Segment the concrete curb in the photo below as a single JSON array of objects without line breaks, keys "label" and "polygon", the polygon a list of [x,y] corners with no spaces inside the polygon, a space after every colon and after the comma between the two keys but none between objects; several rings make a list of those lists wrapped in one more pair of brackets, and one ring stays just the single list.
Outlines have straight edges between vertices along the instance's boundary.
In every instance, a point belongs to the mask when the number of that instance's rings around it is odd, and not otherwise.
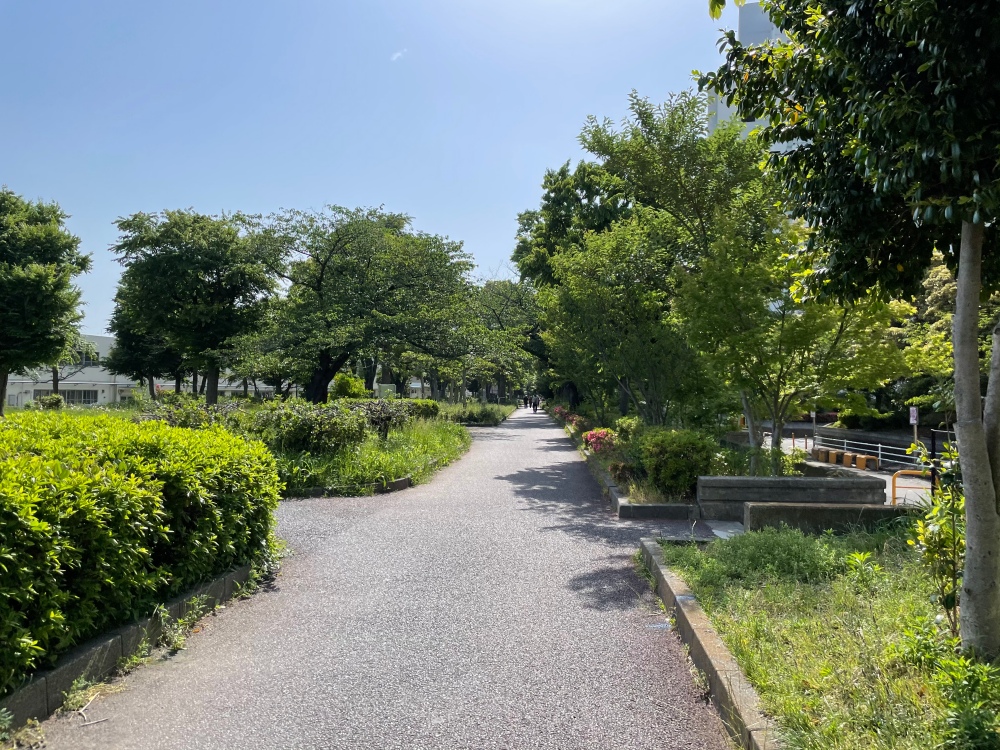
[{"label": "concrete curb", "polygon": [[747,750],[781,750],[783,745],[777,735],[772,720],[763,714],[759,697],[740,669],[738,664],[711,624],[702,608],[684,582],[663,565],[661,549],[657,541],[651,538],[644,538],[639,542],[642,559],[654,578],[656,591],[663,601],[668,612],[673,614],[678,632],[683,642],[688,646],[692,662],[706,677],[713,702],[717,708],[728,731],[738,746]]},{"label": "concrete curb", "polygon": [[[377,483],[365,487],[372,494],[384,494],[410,488],[414,485],[411,476],[406,476],[395,480],[391,480],[385,484]],[[282,493],[282,499],[295,499],[321,497],[335,497],[331,489],[323,487],[311,487]]]},{"label": "concrete curb", "polygon": [[[99,681],[115,671],[121,658],[130,656],[136,652],[143,638],[154,641],[160,636],[162,624],[158,616],[153,615],[100,635],[61,657],[52,669],[38,672],[25,681],[22,686],[0,701],[0,708],[9,711],[13,717],[12,729],[20,727],[30,719],[43,720],[60,708],[74,681],[82,677],[92,681]],[[171,617],[176,619],[190,611],[189,600],[203,595],[209,608],[233,598],[250,577],[250,565],[243,566],[200,586],[169,602],[166,607]]]}]

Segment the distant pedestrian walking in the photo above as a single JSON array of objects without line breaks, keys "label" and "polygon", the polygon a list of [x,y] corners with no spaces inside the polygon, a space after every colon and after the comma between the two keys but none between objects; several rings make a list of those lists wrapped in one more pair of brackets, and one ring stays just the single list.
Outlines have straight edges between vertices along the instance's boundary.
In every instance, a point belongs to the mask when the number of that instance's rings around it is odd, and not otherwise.
[{"label": "distant pedestrian walking", "polygon": [[540,403],[540,398],[536,394],[532,399],[533,412],[536,414]]}]

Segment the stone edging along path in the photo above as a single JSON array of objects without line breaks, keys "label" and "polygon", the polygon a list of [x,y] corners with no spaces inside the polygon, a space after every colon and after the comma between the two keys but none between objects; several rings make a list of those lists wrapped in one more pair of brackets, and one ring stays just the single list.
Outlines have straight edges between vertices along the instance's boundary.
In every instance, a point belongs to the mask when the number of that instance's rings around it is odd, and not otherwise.
[{"label": "stone edging along path", "polygon": [[[12,729],[22,726],[30,719],[42,720],[54,713],[61,707],[73,683],[81,677],[91,681],[98,681],[114,673],[121,659],[136,653],[144,639],[155,643],[163,627],[160,618],[155,614],[96,637],[61,657],[52,669],[38,672],[13,693],[0,700],[0,708],[9,711],[13,717]],[[166,607],[171,618],[180,620],[191,608],[190,601],[196,597],[205,597],[204,604],[211,608],[233,598],[250,578],[251,566],[242,566],[194,589],[170,602]]]},{"label": "stone edging along path", "polygon": [[658,542],[650,537],[640,540],[640,550],[643,561],[653,577],[656,591],[663,601],[667,611],[674,616],[677,630],[683,642],[688,646],[692,662],[706,676],[710,693],[727,729],[736,743],[747,750],[780,750],[783,746],[773,726],[773,721],[763,714],[758,694],[742,672],[735,658],[725,645],[687,585],[661,562],[662,552]]}]

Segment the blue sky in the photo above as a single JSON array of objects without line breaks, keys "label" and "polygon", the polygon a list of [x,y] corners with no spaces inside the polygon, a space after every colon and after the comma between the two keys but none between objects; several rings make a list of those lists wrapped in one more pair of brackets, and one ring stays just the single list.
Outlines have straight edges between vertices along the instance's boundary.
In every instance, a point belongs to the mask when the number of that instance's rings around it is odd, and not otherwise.
[{"label": "blue sky", "polygon": [[719,22],[709,19],[706,0],[334,0],[118,2],[95,0],[0,0],[0,68],[6,72],[0,94],[0,182],[26,197],[58,201],[71,216],[68,224],[94,258],[93,271],[80,280],[86,304],[85,333],[104,333],[119,269],[107,249],[117,238],[113,220],[133,212],[192,207],[201,212],[241,211],[267,213],[284,207],[379,206],[413,215],[415,228],[461,240],[477,260],[481,278],[501,274],[513,247],[517,212],[537,205],[544,169],[583,157],[575,139],[587,115],[623,118],[631,88],[656,100],[691,85],[690,71],[717,65],[719,28],[736,24],[732,8]]}]

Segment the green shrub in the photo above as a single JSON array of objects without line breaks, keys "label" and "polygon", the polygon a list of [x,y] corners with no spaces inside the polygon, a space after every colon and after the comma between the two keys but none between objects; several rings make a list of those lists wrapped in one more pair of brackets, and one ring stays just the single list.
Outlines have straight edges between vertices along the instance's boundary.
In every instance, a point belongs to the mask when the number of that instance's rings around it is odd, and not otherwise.
[{"label": "green shrub", "polygon": [[419,419],[433,419],[438,417],[440,413],[440,404],[436,401],[432,399],[410,399],[403,402],[409,406],[412,416]]},{"label": "green shrub", "polygon": [[445,419],[463,424],[497,426],[514,411],[517,407],[493,404],[484,404],[477,402],[469,402],[465,404],[446,404],[441,407],[441,414]]},{"label": "green shrub", "polygon": [[343,373],[339,373],[334,377],[333,388],[333,398],[367,398],[371,396],[371,391],[366,389],[364,379]]},{"label": "green shrub", "polygon": [[275,452],[284,453],[309,452],[323,454],[331,454],[360,443],[364,439],[368,424],[366,415],[343,400],[317,405],[300,400],[266,402],[260,408],[235,410],[226,415],[226,423],[237,431],[259,438]]},{"label": "green shrub", "polygon": [[41,397],[37,400],[38,407],[42,410],[61,410],[64,406],[64,400],[60,394],[54,394]]},{"label": "green shrub", "polygon": [[0,695],[37,668],[52,664],[61,653],[103,630],[152,611],[153,606],[241,563],[271,564],[274,555],[273,514],[280,488],[273,457],[261,443],[238,438],[215,426],[198,431],[174,428],[158,420],[136,423],[106,414],[17,413],[0,423]]},{"label": "green shrub", "polygon": [[780,529],[769,528],[743,534],[710,544],[707,550],[708,558],[718,563],[719,570],[724,577],[731,580],[758,580],[768,577],[774,577],[806,583],[812,583],[827,579],[843,569],[843,560],[834,547],[819,537],[807,536],[798,530],[785,527]]},{"label": "green shrub", "polygon": [[413,416],[409,400],[395,399],[354,399],[341,401],[347,408],[357,414],[362,415],[367,423],[383,440],[387,438],[389,431],[403,426]]},{"label": "green shrub", "polygon": [[709,473],[718,445],[713,439],[695,431],[683,430],[668,430],[661,428],[648,428],[639,439],[642,464],[650,480],[657,489],[665,494],[691,496],[695,493],[698,477]]},{"label": "green shrub", "polygon": [[440,420],[413,420],[400,429],[392,431],[385,440],[371,433],[357,446],[333,455],[297,454],[283,454],[278,457],[279,472],[289,488],[289,494],[294,495],[296,490],[321,487],[336,495],[370,494],[372,486],[408,476],[418,481],[430,475],[435,469],[448,463],[462,454],[470,444],[469,432],[460,425]]}]

